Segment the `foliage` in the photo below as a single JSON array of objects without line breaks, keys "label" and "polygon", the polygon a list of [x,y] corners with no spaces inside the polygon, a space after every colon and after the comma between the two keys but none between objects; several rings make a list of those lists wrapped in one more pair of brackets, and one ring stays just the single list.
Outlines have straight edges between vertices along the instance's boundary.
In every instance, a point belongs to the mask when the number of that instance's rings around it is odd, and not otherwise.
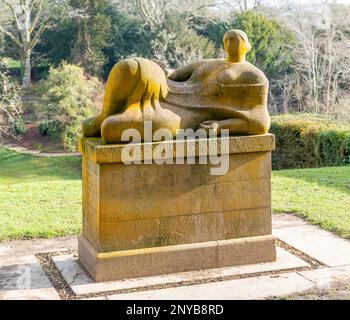
[{"label": "foliage", "polygon": [[28,89],[31,84],[31,58],[32,52],[38,43],[45,29],[49,27],[51,18],[55,13],[56,6],[62,1],[52,0],[35,0],[19,1],[12,1],[0,0],[0,3],[5,10],[6,14],[0,17],[3,20],[0,24],[0,31],[12,46],[12,49],[16,47],[16,58],[19,58],[21,63],[21,74],[22,84],[24,88]]},{"label": "foliage", "polygon": [[102,49],[107,59],[107,61],[104,67],[104,78],[108,78],[107,77],[114,64],[120,60],[132,56],[151,57],[152,54],[151,43],[153,35],[149,26],[145,25],[141,19],[134,17],[130,17],[120,12],[114,6],[108,11],[111,19],[112,28],[109,47]]},{"label": "foliage", "polygon": [[111,35],[111,18],[108,12],[110,5],[109,1],[105,0],[70,0],[71,5],[73,8],[72,15],[74,19],[75,28],[77,31],[76,37],[73,42],[71,53],[71,59],[72,63],[82,66],[86,71],[94,75],[101,75],[102,73],[103,67],[106,62],[106,58],[102,51],[103,48],[107,48],[110,44],[109,40]]},{"label": "foliage", "polygon": [[82,120],[96,113],[95,99],[101,91],[102,87],[101,83],[94,77],[88,78],[85,76],[82,68],[64,62],[59,68],[51,68],[47,79],[40,82],[37,92],[39,99],[38,115],[42,122],[39,127],[42,134],[46,134],[53,139],[59,139],[66,150],[75,150],[76,136]]},{"label": "foliage", "polygon": [[230,29],[241,29],[246,32],[253,48],[247,56],[247,60],[256,65],[265,72],[270,81],[269,111],[274,114],[288,110],[288,105],[291,99],[288,95],[293,81],[290,76],[293,72],[294,52],[289,48],[295,44],[295,36],[290,29],[286,28],[282,23],[275,19],[269,18],[260,13],[252,11],[241,11],[235,13],[228,18],[223,19],[208,17],[192,16],[190,20],[190,26],[199,34],[206,37],[216,45],[216,57],[223,57],[224,55],[222,38],[224,33]]},{"label": "foliage", "polygon": [[25,126],[24,121],[21,114],[22,105],[21,90],[20,86],[9,77],[6,72],[3,71],[5,68],[3,63],[0,63],[0,139],[3,134],[10,135],[15,137],[19,137],[24,135],[26,130]]},{"label": "foliage", "polygon": [[[350,81],[350,57],[348,53],[348,49],[350,45],[350,25],[349,20],[350,6],[346,6],[334,3],[326,5],[327,11],[325,18],[321,20],[318,13],[305,11],[295,13],[296,23],[290,23],[297,40],[296,45],[291,48],[294,58],[294,81],[291,81],[290,86],[299,103],[299,109],[303,112],[313,112],[319,114],[326,114],[335,118],[340,117],[349,119],[349,105],[350,97],[349,93]],[[292,97],[290,107],[293,107],[294,97]]]},{"label": "foliage", "polygon": [[210,18],[206,16],[191,16],[189,20],[189,26],[194,30],[200,35],[205,37],[215,44],[217,49],[223,49],[223,36],[225,32],[232,28],[232,22],[227,19]]},{"label": "foliage", "polygon": [[190,29],[187,22],[179,16],[171,15],[169,14],[162,25],[158,26],[154,31],[154,40],[151,41],[152,51],[153,57],[165,63],[168,67],[175,68],[180,67],[192,62],[205,58],[214,58],[216,50],[213,43],[203,36],[197,34],[194,30]]},{"label": "foliage", "polygon": [[111,40],[112,46],[103,51],[109,58],[109,62],[105,69],[107,74],[115,62],[129,56],[140,56],[152,59],[160,60],[165,63],[168,67],[175,68],[202,58],[211,58],[215,56],[215,46],[206,37],[198,35],[194,30],[190,28],[187,21],[180,16],[175,14],[167,14],[161,24],[152,26],[135,17],[129,17],[115,10],[113,13],[109,11],[112,16],[113,36]]},{"label": "foliage", "polygon": [[48,70],[50,66],[57,67],[63,61],[68,61],[71,56],[71,50],[78,31],[77,29],[77,25],[72,17],[70,13],[72,9],[68,2],[65,1],[58,7],[56,13],[51,19],[53,27],[45,30],[41,38],[41,40],[37,45],[33,57],[33,67],[45,66]]},{"label": "foliage", "polygon": [[273,153],[272,159],[273,163],[273,168],[277,169],[288,168],[302,168],[328,166],[335,166],[339,165],[350,164],[350,125],[333,122],[321,117],[311,117],[305,114],[298,116],[281,116],[273,117],[272,125],[270,131],[276,135],[276,149]]},{"label": "foliage", "polygon": [[247,11],[240,13],[236,13],[231,27],[238,29],[242,29],[247,35],[252,45],[252,49],[248,55],[247,59],[252,63],[257,65],[264,70],[269,77],[276,77],[281,76],[286,73],[290,72],[290,66],[293,59],[289,46],[292,46],[295,40],[292,33],[275,20],[270,19],[259,13],[252,11]]}]

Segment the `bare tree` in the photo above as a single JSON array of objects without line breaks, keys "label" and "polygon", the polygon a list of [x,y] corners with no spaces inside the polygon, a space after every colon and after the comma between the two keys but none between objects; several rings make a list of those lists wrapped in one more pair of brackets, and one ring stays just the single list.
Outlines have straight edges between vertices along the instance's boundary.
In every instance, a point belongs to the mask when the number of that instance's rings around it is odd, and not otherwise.
[{"label": "bare tree", "polygon": [[7,23],[1,24],[0,27],[0,32],[9,37],[9,38],[19,49],[19,53],[21,62],[22,74],[22,81],[25,88],[29,87],[31,83],[31,55],[34,48],[37,44],[42,34],[49,25],[50,20],[53,14],[53,8],[59,0],[16,0],[12,1],[6,0],[0,0],[1,5],[8,10],[7,19]]},{"label": "bare tree", "polygon": [[[349,97],[350,77],[350,58],[347,53],[350,49],[350,41],[349,32],[350,26],[346,18],[350,12],[350,7],[346,6],[327,3],[320,3],[309,8],[309,12],[306,7],[296,7],[292,15],[286,21],[296,34],[297,39],[296,46],[290,49],[294,51],[295,59],[293,81],[288,87],[289,95],[303,100],[301,104],[301,111],[315,112],[316,114],[323,113],[334,116],[340,100]],[[293,98],[287,99],[293,103]]]},{"label": "bare tree", "polygon": [[0,143],[3,135],[9,135],[15,137],[17,137],[12,127],[21,119],[21,109],[22,103],[20,91],[21,90],[19,86],[11,80],[9,76],[5,73],[0,70]]},{"label": "bare tree", "polygon": [[262,6],[265,1],[263,0],[223,0],[218,2],[221,6],[225,6],[232,11],[239,11],[241,12],[249,10],[255,10]]},{"label": "bare tree", "polygon": [[217,0],[194,0],[190,1],[186,0],[136,0],[128,2],[121,0],[111,0],[114,4],[118,5],[118,9],[122,10],[129,15],[137,15],[141,17],[144,21],[152,26],[156,26],[162,24],[167,12],[173,10],[186,16],[190,16],[191,14],[198,13],[204,14],[204,13],[217,5]]}]

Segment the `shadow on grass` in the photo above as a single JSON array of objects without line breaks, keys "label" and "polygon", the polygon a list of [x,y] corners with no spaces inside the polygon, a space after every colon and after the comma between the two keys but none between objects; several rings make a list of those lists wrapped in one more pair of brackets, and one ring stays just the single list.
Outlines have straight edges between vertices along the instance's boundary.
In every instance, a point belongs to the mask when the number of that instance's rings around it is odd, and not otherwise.
[{"label": "shadow on grass", "polygon": [[81,180],[81,157],[44,158],[38,157],[19,153],[2,148],[0,148],[0,184],[6,184],[21,183],[35,181],[67,180]]}]

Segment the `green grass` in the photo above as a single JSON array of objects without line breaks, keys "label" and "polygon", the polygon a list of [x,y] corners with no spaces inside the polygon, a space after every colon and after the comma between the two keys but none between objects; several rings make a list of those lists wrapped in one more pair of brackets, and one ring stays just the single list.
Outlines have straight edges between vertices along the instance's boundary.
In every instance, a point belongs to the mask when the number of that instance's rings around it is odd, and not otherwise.
[{"label": "green grass", "polygon": [[14,60],[10,58],[6,58],[4,59],[3,60],[3,61],[6,67],[10,69],[16,69],[21,67],[21,64],[19,60]]},{"label": "green grass", "polygon": [[[49,237],[78,234],[81,228],[81,158],[39,158],[0,149],[0,240],[17,239],[40,237]],[[350,166],[340,167],[273,171],[273,206],[274,212],[287,212],[294,213],[327,230],[335,232],[346,238],[350,238]]]},{"label": "green grass", "polygon": [[324,229],[334,232],[346,238],[350,238],[350,166],[344,166],[342,167],[335,167],[273,171],[272,185],[273,195],[273,208],[274,212],[286,212],[293,213],[308,220],[309,222],[319,225]]},{"label": "green grass", "polygon": [[0,149],[0,240],[41,237],[50,237],[76,234],[80,232],[81,218],[81,167],[79,158],[40,158]]}]

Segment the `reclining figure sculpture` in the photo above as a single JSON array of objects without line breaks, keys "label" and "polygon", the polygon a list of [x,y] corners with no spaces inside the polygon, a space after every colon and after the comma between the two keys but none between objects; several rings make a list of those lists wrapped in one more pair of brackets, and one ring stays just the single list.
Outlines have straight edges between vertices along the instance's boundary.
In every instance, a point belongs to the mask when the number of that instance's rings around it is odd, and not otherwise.
[{"label": "reclining figure sculpture", "polygon": [[137,129],[142,135],[145,121],[152,121],[153,130],[162,129],[169,129],[175,137],[179,129],[194,129],[203,128],[207,130],[212,129],[219,133],[221,129],[228,129],[231,135],[256,135],[268,133],[270,120],[267,108],[267,100],[269,83],[263,72],[258,69],[246,60],[246,54],[252,49],[246,34],[240,30],[230,30],[224,34],[224,47],[227,54],[227,59],[209,59],[198,61],[168,73],[156,63],[150,60],[142,58],[131,58],[120,61],[113,68],[108,78],[102,110],[97,116],[85,120],[82,127],[83,137],[102,137],[106,143],[120,143],[122,134],[125,129]]}]

